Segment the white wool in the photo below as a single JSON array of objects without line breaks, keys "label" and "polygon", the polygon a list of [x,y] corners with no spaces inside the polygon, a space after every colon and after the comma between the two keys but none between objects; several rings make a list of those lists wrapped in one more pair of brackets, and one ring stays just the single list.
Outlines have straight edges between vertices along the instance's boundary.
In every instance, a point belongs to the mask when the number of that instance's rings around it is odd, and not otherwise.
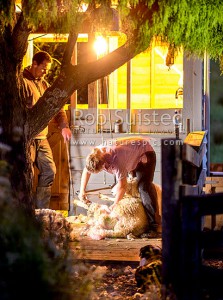
[{"label": "white wool", "polygon": [[[125,238],[127,235],[132,234],[137,237],[146,232],[149,226],[148,219],[144,208],[141,201],[138,190],[138,183],[136,178],[128,178],[127,183],[127,190],[122,200],[120,200],[115,206],[111,213],[106,205],[101,205],[97,203],[92,203],[88,210],[88,226],[87,235],[93,239],[98,240],[107,237]],[[159,186],[155,185],[157,192],[158,198],[162,198],[161,197],[161,189]],[[106,200],[112,200],[104,195],[100,195],[100,198]],[[112,189],[112,193],[115,194],[117,188],[116,186]],[[158,199],[159,204],[161,201]]]},{"label": "white wool", "polygon": [[[81,235],[87,235],[93,239],[98,240],[108,237],[119,238],[125,238],[129,236],[133,236],[137,237],[140,236],[148,230],[149,226],[148,219],[144,208],[141,201],[138,189],[138,182],[136,177],[127,177],[127,187],[126,192],[122,200],[119,201],[114,207],[112,211],[109,210],[109,206],[96,203],[91,203],[90,206],[86,206],[87,211],[86,222],[86,226],[82,230]],[[154,183],[158,198],[159,210],[158,214],[160,219],[161,209],[161,187]],[[99,193],[99,198],[105,200],[109,200],[113,202],[115,198],[112,198],[105,195]],[[117,189],[116,185],[112,190],[113,195],[115,195]]]},{"label": "white wool", "polygon": [[[138,189],[138,182],[136,177],[132,177],[128,176],[127,181],[127,185],[126,192],[124,197],[128,197],[132,196],[130,197],[140,198],[139,192]],[[115,195],[117,192],[117,184],[112,188],[111,193],[112,191],[112,195]]]}]

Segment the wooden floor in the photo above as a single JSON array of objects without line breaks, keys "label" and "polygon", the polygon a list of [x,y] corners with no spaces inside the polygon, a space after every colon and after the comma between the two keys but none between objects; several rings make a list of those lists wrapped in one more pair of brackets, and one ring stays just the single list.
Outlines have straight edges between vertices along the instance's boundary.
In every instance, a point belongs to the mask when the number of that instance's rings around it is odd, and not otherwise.
[{"label": "wooden floor", "polygon": [[[140,260],[139,257],[140,248],[141,248],[147,245],[152,245],[161,247],[162,243],[161,238],[137,239],[131,240],[119,238],[113,238],[101,240],[93,240],[88,237],[84,237],[79,235],[79,230],[82,225],[80,223],[76,228],[76,233],[75,235],[78,241],[79,242],[70,242],[70,248],[72,253],[73,251],[74,256],[81,260],[104,261],[137,262]],[[104,204],[109,204],[105,201],[99,199],[98,195],[98,191],[94,191],[88,195],[90,200],[94,202],[98,202]],[[112,196],[110,189],[105,190],[101,189],[100,192],[109,196]],[[83,208],[79,207],[79,213],[84,214],[87,212]],[[73,229],[75,230],[75,226]]]},{"label": "wooden floor", "polygon": [[70,248],[74,255],[78,255],[78,259],[102,261],[126,261],[139,262],[139,252],[141,247],[148,245],[152,245],[161,247],[162,241],[161,243],[161,238],[139,239],[130,240],[124,239],[113,239],[99,240],[99,241],[88,239],[90,238],[83,238],[79,239],[79,242],[70,242]]}]

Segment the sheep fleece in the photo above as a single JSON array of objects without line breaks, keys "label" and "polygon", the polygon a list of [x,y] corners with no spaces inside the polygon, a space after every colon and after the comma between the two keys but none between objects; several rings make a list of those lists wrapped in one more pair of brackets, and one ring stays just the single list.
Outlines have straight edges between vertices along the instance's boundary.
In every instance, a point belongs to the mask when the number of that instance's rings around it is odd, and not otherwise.
[{"label": "sheep fleece", "polygon": [[111,213],[106,210],[103,205],[93,203],[89,209],[89,213],[90,217],[88,224],[89,228],[87,235],[93,239],[101,239],[107,237],[125,237],[131,233],[135,236],[138,236],[145,232],[149,225],[145,211],[143,207],[140,199],[136,198],[124,198],[115,206]]}]

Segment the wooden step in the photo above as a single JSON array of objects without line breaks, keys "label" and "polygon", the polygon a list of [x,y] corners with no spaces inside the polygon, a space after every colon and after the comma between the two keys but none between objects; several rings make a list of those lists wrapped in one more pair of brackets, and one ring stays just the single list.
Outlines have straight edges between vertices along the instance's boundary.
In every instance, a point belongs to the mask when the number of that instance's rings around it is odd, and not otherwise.
[{"label": "wooden step", "polygon": [[161,238],[157,239],[153,238],[149,239],[136,239],[132,240],[122,239],[117,239],[93,240],[85,237],[80,239],[78,243],[76,242],[70,242],[70,248],[72,253],[79,259],[85,260],[114,261],[140,261],[139,254],[140,248],[145,247],[143,246],[150,245],[157,246],[161,247]]}]

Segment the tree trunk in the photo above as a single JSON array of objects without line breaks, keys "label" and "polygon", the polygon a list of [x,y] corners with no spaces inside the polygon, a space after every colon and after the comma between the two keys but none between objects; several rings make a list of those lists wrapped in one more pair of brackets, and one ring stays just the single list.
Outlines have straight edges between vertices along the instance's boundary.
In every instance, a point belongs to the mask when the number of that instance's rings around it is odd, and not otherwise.
[{"label": "tree trunk", "polygon": [[20,91],[19,69],[13,59],[11,51],[5,52],[1,46],[0,54],[1,62],[2,62],[0,70],[0,129],[0,161],[6,161],[8,168],[8,173],[3,175],[8,177],[11,183],[11,191],[16,204],[21,205],[29,214],[33,210],[33,206],[31,194],[32,186],[32,175],[29,154],[29,146],[30,142],[27,138],[28,136],[28,132],[26,132],[25,126],[27,118],[27,114],[24,102],[21,98]]}]

